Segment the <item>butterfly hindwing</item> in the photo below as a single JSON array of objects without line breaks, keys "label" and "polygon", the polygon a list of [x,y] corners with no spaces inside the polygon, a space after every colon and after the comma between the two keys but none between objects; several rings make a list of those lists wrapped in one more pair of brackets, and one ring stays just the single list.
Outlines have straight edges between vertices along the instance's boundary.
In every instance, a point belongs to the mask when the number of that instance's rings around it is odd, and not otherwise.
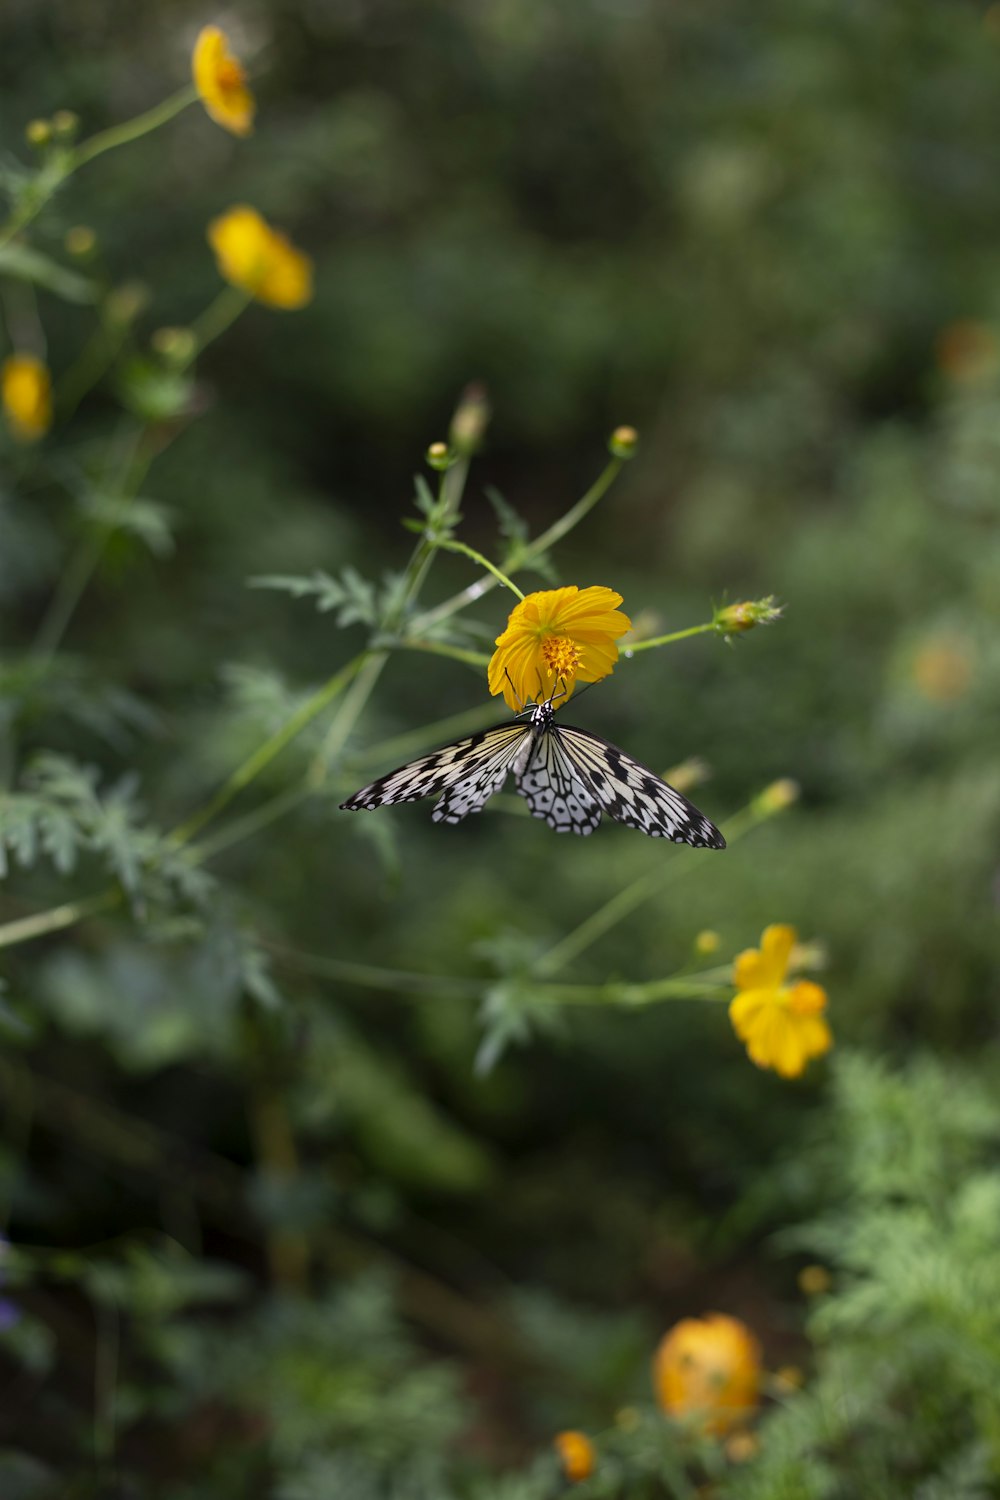
[{"label": "butterfly hindwing", "polygon": [[601,807],[587,779],[581,777],[572,760],[563,747],[558,730],[553,726],[543,730],[523,770],[515,770],[518,791],[524,797],[533,816],[544,818],[548,826],[559,832],[569,831],[585,836],[593,832],[601,822]]},{"label": "butterfly hindwing", "polygon": [[471,812],[479,811],[489,796],[500,788],[520,747],[532,730],[524,723],[514,722],[500,725],[455,742],[394,770],[355,793],[340,806],[348,810],[371,810],[384,806],[441,795],[432,815],[435,821],[458,822]]},{"label": "butterfly hindwing", "polygon": [[693,804],[649,769],[622,750],[588,731],[565,725],[553,725],[548,734],[556,738],[580,778],[585,780],[602,810],[617,821],[653,837],[663,837],[695,847],[725,849],[724,836]]}]

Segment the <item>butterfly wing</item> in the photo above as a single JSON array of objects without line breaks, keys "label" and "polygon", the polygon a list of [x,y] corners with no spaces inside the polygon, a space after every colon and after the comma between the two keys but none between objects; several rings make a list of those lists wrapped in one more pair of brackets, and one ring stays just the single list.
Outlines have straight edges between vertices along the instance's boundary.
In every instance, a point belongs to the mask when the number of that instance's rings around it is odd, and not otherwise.
[{"label": "butterfly wing", "polygon": [[491,728],[443,747],[429,755],[408,763],[362,788],[340,806],[347,810],[371,810],[384,806],[435,796],[440,798],[432,814],[433,820],[457,823],[470,813],[479,811],[491,795],[501,788],[518,751],[532,731],[526,723],[512,722]]},{"label": "butterfly wing", "polygon": [[572,767],[577,779],[585,783],[600,809],[619,822],[653,837],[662,837],[697,847],[721,849],[726,847],[723,835],[693,804],[649,769],[620,749],[588,731],[565,725],[553,725],[549,732]]},{"label": "butterfly wing", "polygon": [[576,767],[572,757],[562,745],[559,731],[552,725],[540,732],[534,750],[527,756],[523,768],[515,768],[517,789],[525,799],[533,816],[543,818],[556,832],[571,832],[584,836],[594,832],[601,820],[602,809],[587,778]]}]

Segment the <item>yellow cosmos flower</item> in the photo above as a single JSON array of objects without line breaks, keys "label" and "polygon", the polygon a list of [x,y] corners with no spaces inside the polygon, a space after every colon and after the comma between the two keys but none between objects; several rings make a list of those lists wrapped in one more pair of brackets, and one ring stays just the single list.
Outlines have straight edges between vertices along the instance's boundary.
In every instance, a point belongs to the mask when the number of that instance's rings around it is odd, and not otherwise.
[{"label": "yellow cosmos flower", "polygon": [[738,993],[730,1004],[730,1018],[752,1061],[760,1067],[773,1069],[786,1078],[800,1076],[810,1059],[824,1054],[833,1044],[832,1032],[822,1014],[828,1002],[824,988],[805,979],[786,985],[786,974],[796,939],[796,930],[787,924],[774,924],[763,932],[760,950],[746,950],[736,958],[734,977]]},{"label": "yellow cosmos flower", "polygon": [[232,284],[268,306],[289,310],[304,307],[313,298],[312,262],[308,256],[294,247],[286,236],[271,228],[257,211],[246,205],[237,205],[210,223],[208,230],[209,242],[215,253],[221,275]]},{"label": "yellow cosmos flower", "polygon": [[215,26],[205,26],[199,34],[192,55],[192,74],[198,94],[210,118],[236,136],[247,136],[252,130],[256,105],[254,97],[246,84],[246,72],[238,60],[228,49],[228,39],[223,31]]},{"label": "yellow cosmos flower", "polygon": [[31,443],[42,437],[52,424],[51,376],[46,365],[33,355],[14,354],[5,361],[0,372],[0,393],[7,422],[13,436],[20,442]]},{"label": "yellow cosmos flower", "polygon": [[761,1375],[761,1351],[757,1340],[742,1321],[720,1313],[709,1313],[703,1319],[687,1318],[676,1324],[662,1340],[654,1356],[653,1375],[655,1392],[660,1405],[672,1418],[692,1420],[705,1432],[722,1435],[739,1426],[758,1404]]},{"label": "yellow cosmos flower", "polygon": [[631,628],[631,620],[617,609],[623,597],[606,586],[593,586],[581,589],[574,585],[529,594],[514,607],[504,631],[496,640],[496,650],[487,669],[491,695],[503,694],[507,705],[517,713],[529,699],[541,700],[565,689],[565,700],[572,692],[577,680],[594,683],[612,672],[619,655],[617,640]]},{"label": "yellow cosmos flower", "polygon": [[572,1482],[579,1482],[587,1478],[593,1473],[596,1466],[596,1451],[592,1442],[582,1431],[568,1430],[556,1435],[552,1443],[559,1454],[566,1478]]}]

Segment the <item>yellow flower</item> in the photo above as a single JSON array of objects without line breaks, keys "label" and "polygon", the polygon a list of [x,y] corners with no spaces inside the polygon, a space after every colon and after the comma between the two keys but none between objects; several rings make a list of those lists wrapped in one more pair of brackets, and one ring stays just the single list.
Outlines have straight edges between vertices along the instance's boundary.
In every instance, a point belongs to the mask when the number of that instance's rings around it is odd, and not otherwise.
[{"label": "yellow flower", "polygon": [[312,263],[309,257],[294,247],[284,235],[270,227],[257,211],[247,205],[237,205],[210,223],[208,230],[208,239],[215,253],[221,275],[232,284],[268,306],[291,310],[305,306],[312,298]]},{"label": "yellow flower", "polygon": [[592,1442],[582,1431],[568,1430],[555,1435],[553,1444],[560,1456],[566,1478],[573,1482],[578,1482],[587,1478],[593,1473],[596,1466],[596,1451]]},{"label": "yellow flower", "polygon": [[612,672],[618,656],[617,640],[632,627],[629,618],[617,609],[623,597],[604,585],[579,589],[576,585],[529,594],[514,607],[504,631],[496,640],[496,649],[487,670],[491,695],[503,694],[507,704],[517,713],[528,700],[542,700],[564,690],[564,699],[570,696],[577,680],[594,683]]},{"label": "yellow flower", "polygon": [[252,130],[256,105],[253,94],[246,85],[246,73],[239,60],[228,51],[228,39],[223,31],[215,26],[205,26],[199,34],[192,54],[192,70],[195,87],[210,118],[236,136],[247,136]]},{"label": "yellow flower", "polygon": [[0,387],[6,420],[13,436],[19,441],[29,443],[40,439],[52,424],[51,376],[46,365],[33,355],[14,354],[5,361],[0,372]]},{"label": "yellow flower", "polygon": [[761,1373],[761,1352],[756,1338],[740,1320],[718,1313],[711,1313],[700,1319],[691,1318],[680,1321],[662,1340],[654,1356],[653,1377],[658,1404],[671,1416],[680,1419],[693,1419],[704,1432],[723,1435],[744,1421],[758,1404]]},{"label": "yellow flower", "polygon": [[746,1045],[749,1056],[759,1067],[770,1068],[789,1078],[801,1075],[810,1059],[824,1054],[833,1045],[832,1033],[822,1014],[828,1001],[823,987],[805,979],[786,985],[786,973],[796,938],[795,928],[785,924],[774,924],[763,932],[760,950],[746,950],[736,958],[734,977],[738,993],[730,1004],[730,1018],[738,1036]]}]

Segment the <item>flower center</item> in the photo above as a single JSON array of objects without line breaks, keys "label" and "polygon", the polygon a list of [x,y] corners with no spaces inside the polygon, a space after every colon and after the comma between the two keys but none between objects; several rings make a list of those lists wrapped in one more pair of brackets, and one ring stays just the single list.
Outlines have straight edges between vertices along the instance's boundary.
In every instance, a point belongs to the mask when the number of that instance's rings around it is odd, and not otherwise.
[{"label": "flower center", "polygon": [[541,648],[543,657],[548,667],[556,677],[570,678],[575,676],[580,658],[580,649],[570,638],[561,636],[549,636],[543,640]]},{"label": "flower center", "polygon": [[222,91],[232,91],[240,88],[244,85],[246,77],[244,69],[236,59],[229,57],[221,59],[217,67],[217,82]]}]

